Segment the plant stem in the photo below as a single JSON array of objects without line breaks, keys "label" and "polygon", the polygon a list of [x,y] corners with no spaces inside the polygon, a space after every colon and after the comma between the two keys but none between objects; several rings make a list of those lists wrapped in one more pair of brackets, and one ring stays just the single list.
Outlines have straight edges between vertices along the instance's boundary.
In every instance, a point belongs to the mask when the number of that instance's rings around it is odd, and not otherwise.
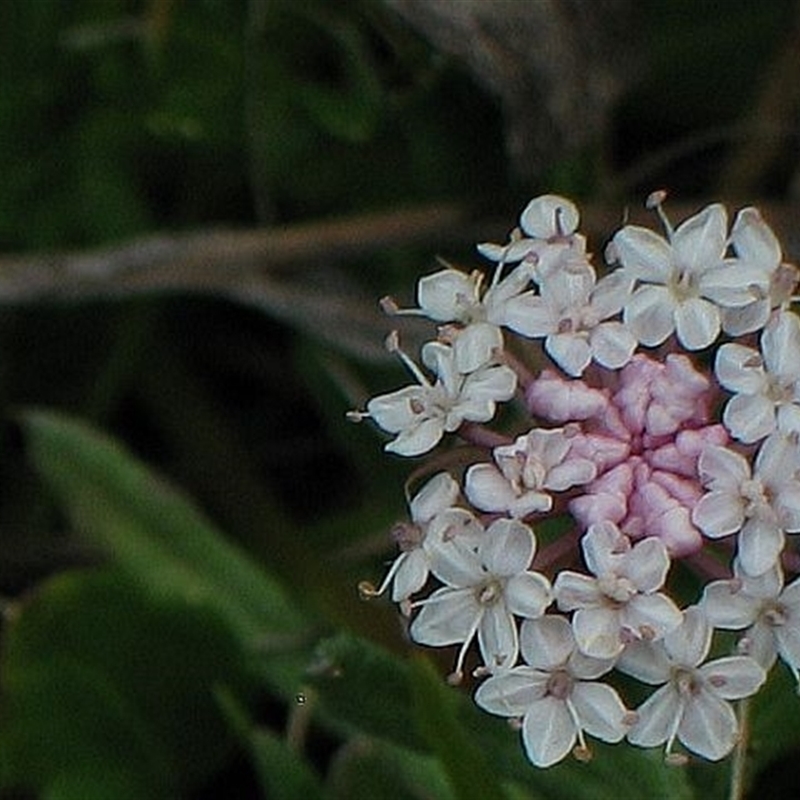
[{"label": "plant stem", "polygon": [[729,796],[729,800],[745,800],[747,755],[749,747],[749,720],[750,698],[746,698],[739,702],[739,739],[733,754]]}]

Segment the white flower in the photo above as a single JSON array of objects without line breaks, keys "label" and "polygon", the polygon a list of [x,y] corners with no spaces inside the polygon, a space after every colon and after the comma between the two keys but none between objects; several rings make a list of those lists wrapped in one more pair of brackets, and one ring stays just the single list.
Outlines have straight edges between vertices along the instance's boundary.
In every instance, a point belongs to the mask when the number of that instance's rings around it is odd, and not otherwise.
[{"label": "white flower", "polygon": [[502,336],[498,327],[505,326],[515,331],[526,318],[534,293],[529,289],[531,280],[528,267],[518,267],[501,279],[504,264],[500,263],[495,271],[491,285],[483,292],[483,274],[477,270],[469,274],[449,267],[419,280],[417,290],[418,309],[399,310],[390,305],[391,314],[420,313],[437,322],[456,323],[461,327],[451,332],[455,341],[457,368],[463,372],[471,372],[489,360],[494,349],[502,349]]},{"label": "white flower", "polygon": [[535,618],[542,614],[551,601],[551,586],[545,577],[528,569],[535,553],[535,539],[529,527],[517,521],[502,519],[496,521],[488,528],[476,547],[462,546],[460,538],[432,548],[431,571],[445,585],[426,599],[413,603],[412,607],[421,609],[410,628],[411,637],[419,643],[434,646],[462,644],[453,675],[455,681],[461,678],[466,650],[476,635],[485,665],[491,670],[514,665],[518,655],[518,634],[514,616]]},{"label": "white flower", "polygon": [[520,228],[531,237],[542,239],[550,239],[569,236],[577,230],[580,220],[580,215],[576,206],[569,200],[561,196],[548,194],[532,199],[520,215]]},{"label": "white flower", "polygon": [[663,586],[671,562],[662,540],[652,537],[640,540],[633,546],[628,538],[612,522],[591,525],[582,540],[584,559],[594,578],[567,570],[560,572],[555,582],[554,591],[559,608],[563,611],[573,611],[572,626],[578,646],[583,653],[592,657],[609,659],[618,656],[626,645],[639,639],[656,640],[679,625],[682,619],[681,612],[670,598],[656,591]]},{"label": "white flower", "polygon": [[766,293],[769,283],[762,270],[739,262],[735,267],[722,263],[727,246],[727,215],[723,206],[714,203],[686,221],[673,231],[666,221],[669,242],[649,229],[636,226],[625,226],[613,238],[613,248],[624,269],[643,284],[636,289],[624,310],[624,321],[638,341],[647,346],[660,345],[675,331],[681,344],[689,350],[699,350],[708,346],[718,337],[721,327],[720,306],[739,307],[753,300],[753,286]]},{"label": "white flower", "polygon": [[772,568],[777,561],[785,544],[785,532],[800,532],[800,481],[797,477],[800,455],[796,442],[785,435],[773,434],[761,446],[752,469],[747,459],[735,452],[724,447],[712,446],[704,449],[698,461],[698,469],[702,482],[711,490],[702,497],[692,512],[692,521],[711,539],[738,533],[738,557],[744,571],[750,575],[759,575]]},{"label": "white flower", "polygon": [[423,588],[428,579],[430,567],[430,551],[434,541],[441,547],[459,537],[460,543],[467,541],[474,547],[477,543],[477,536],[483,533],[483,529],[471,513],[465,509],[455,507],[460,491],[458,483],[447,472],[441,472],[429,480],[411,500],[409,506],[411,521],[399,523],[393,527],[392,534],[401,552],[393,562],[381,586],[376,591],[369,583],[362,583],[359,588],[365,597],[379,596],[392,584],[392,601],[403,604],[413,594]]},{"label": "white flower", "polygon": [[467,471],[465,481],[465,493],[472,504],[483,511],[502,512],[521,519],[534,512],[549,511],[552,506],[551,492],[565,490],[573,486],[590,482],[596,475],[596,467],[590,460],[570,454],[570,434],[564,429],[537,429],[517,438],[514,444],[496,447],[493,451],[495,464],[482,463],[471,466]]},{"label": "white flower", "polygon": [[734,562],[735,578],[711,582],[704,591],[702,606],[710,622],[716,627],[737,630],[746,629],[739,645],[740,650],[760,663],[768,671],[779,656],[790,668],[796,680],[800,685],[800,578],[785,588],[782,570],[778,564],[765,573],[755,578],[742,573]]},{"label": "white flower", "polygon": [[635,642],[624,651],[617,663],[618,669],[648,684],[663,684],[637,710],[638,720],[628,734],[628,740],[635,745],[651,747],[666,743],[666,757],[671,760],[680,760],[671,752],[676,739],[692,752],[713,761],[723,758],[734,746],[738,737],[737,719],[729,701],[743,698],[756,693],[766,679],[766,671],[753,659],[746,656],[723,657],[703,665],[711,646],[712,628],[700,609],[696,606],[685,609],[683,623],[658,642]]},{"label": "white flower", "polygon": [[569,624],[562,617],[549,616],[536,620],[528,620],[523,623],[520,637],[522,654],[527,666],[518,666],[490,677],[477,689],[475,702],[489,713],[512,718],[521,717],[523,742],[529,759],[537,767],[548,767],[560,761],[575,748],[575,756],[586,761],[591,755],[583,734],[611,743],[620,741],[626,732],[630,716],[615,690],[595,679],[609,671],[614,662],[586,657],[577,650]]},{"label": "white flower", "polygon": [[583,259],[565,261],[561,268],[542,274],[540,270],[533,272],[540,284],[540,297],[530,298],[528,314],[517,327],[518,332],[532,338],[545,337],[545,350],[566,373],[574,377],[580,376],[592,360],[610,369],[618,369],[629,361],[637,345],[635,338],[620,321],[605,321],[621,311],[630,294],[634,280],[621,269],[597,281],[594,269]]},{"label": "white flower", "polygon": [[508,244],[504,245],[485,243],[478,245],[478,251],[485,257],[491,260],[506,263],[512,263],[527,260],[537,263],[542,260],[548,261],[566,248],[570,247],[572,240],[578,238],[576,233],[580,219],[579,211],[571,201],[560,196],[549,194],[540,196],[531,200],[521,214],[519,229],[514,231]]},{"label": "white flower", "polygon": [[[739,211],[732,227],[730,240],[737,257],[732,263],[745,264],[763,273],[768,288],[765,292],[761,283],[753,284],[751,288],[752,300],[736,308],[722,308],[722,326],[724,331],[733,336],[740,336],[763,328],[767,322],[773,308],[779,307],[788,301],[797,282],[796,268],[782,264],[782,250],[776,236],[755,208],[749,207]],[[736,275],[733,270],[729,275]]]},{"label": "white flower", "polygon": [[778,312],[768,323],[761,336],[761,353],[751,348],[735,343],[724,343],[718,350],[715,365],[715,372],[721,385],[735,394],[724,407],[723,422],[734,437],[746,443],[753,443],[773,432],[777,428],[786,431],[800,430],[800,333],[800,321],[794,313]]},{"label": "white flower", "polygon": [[414,456],[427,452],[440,441],[445,432],[455,432],[464,421],[487,422],[495,415],[496,403],[509,400],[516,390],[516,373],[507,366],[488,363],[469,373],[462,373],[457,369],[454,348],[441,342],[428,342],[422,348],[422,360],[438,377],[433,385],[411,359],[398,348],[395,335],[388,340],[389,349],[397,352],[419,383],[372,399],[367,404],[366,412],[351,412],[350,417],[357,421],[366,417],[372,418],[382,429],[397,436],[385,446],[385,450],[405,456]]}]

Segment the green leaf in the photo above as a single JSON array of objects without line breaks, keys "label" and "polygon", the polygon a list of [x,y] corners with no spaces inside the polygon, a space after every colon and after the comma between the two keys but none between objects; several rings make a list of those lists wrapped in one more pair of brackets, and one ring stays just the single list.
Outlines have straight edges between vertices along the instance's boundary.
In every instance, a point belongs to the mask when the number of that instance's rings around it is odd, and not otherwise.
[{"label": "green leaf", "polygon": [[215,686],[226,683],[244,692],[250,679],[246,655],[224,619],[208,606],[149,596],[117,569],[101,568],[60,574],[41,585],[33,596],[18,608],[6,632],[0,665],[4,692],[4,724],[0,732],[0,749],[5,755],[3,784],[28,786],[59,798],[118,797],[167,798],[206,779],[230,750],[231,740],[212,693]]},{"label": "green leaf", "polygon": [[157,595],[180,596],[186,601],[207,603],[219,611],[243,638],[253,643],[271,634],[292,644],[308,625],[280,584],[221,533],[185,498],[131,455],[123,447],[80,422],[54,413],[32,412],[25,415],[24,423],[34,464],[67,511],[75,527],[108,550],[123,569]]},{"label": "green leaf", "polygon": [[433,753],[437,755],[447,774],[459,800],[483,800],[487,797],[499,797],[503,795],[498,775],[491,769],[475,738],[471,737],[459,720],[457,710],[461,697],[444,683],[428,661],[423,658],[415,658],[412,663],[412,692],[414,712],[418,728]]},{"label": "green leaf", "polygon": [[798,726],[796,713],[800,703],[797,686],[788,668],[780,660],[774,667],[764,688],[752,699],[749,711],[750,735],[750,752],[751,762],[748,771],[751,778],[777,760],[790,755],[795,756],[800,746],[800,726]]},{"label": "green leaf", "polygon": [[538,791],[541,797],[551,800],[614,800],[632,797],[663,798],[667,800],[691,800],[696,797],[685,769],[665,764],[662,750],[645,750],[634,747],[624,742],[613,746],[592,741],[593,758],[587,765],[569,759],[547,770],[535,770],[535,775],[528,783]]},{"label": "green leaf", "polygon": [[143,800],[160,796],[151,787],[137,779],[130,770],[116,771],[107,767],[99,771],[96,766],[83,765],[82,769],[67,771],[57,776],[42,793],[43,800],[106,800],[110,798],[117,800]]},{"label": "green leaf", "polygon": [[417,732],[413,714],[408,665],[377,646],[348,634],[343,633],[319,643],[309,673],[310,682],[318,691],[322,708],[329,718],[345,725],[350,729],[374,735],[404,746],[423,750],[424,742]]},{"label": "green leaf", "polygon": [[[569,759],[550,769],[536,769],[525,759],[519,734],[510,729],[506,720],[486,714],[476,707],[464,690],[448,688],[443,683],[437,690],[429,666],[424,672],[368,642],[345,634],[322,642],[311,675],[325,712],[351,730],[385,738],[395,743],[424,752],[433,751],[451,781],[460,764],[468,776],[477,758],[478,765],[470,779],[480,786],[488,781],[489,772],[479,765],[482,760],[503,782],[503,790],[511,785],[515,797],[521,794],[543,800],[618,800],[623,797],[656,797],[668,800],[690,800],[695,796],[686,771],[665,765],[661,750],[643,750],[623,743],[613,746],[590,740],[594,757],[588,764]],[[495,797],[501,788],[492,786]]]},{"label": "green leaf", "polygon": [[284,741],[267,729],[255,727],[244,708],[230,692],[221,690],[217,694],[217,699],[234,731],[249,751],[265,797],[275,800],[316,800],[322,797],[322,787],[312,767]]},{"label": "green leaf", "polygon": [[[322,704],[320,716],[323,722],[347,731],[369,729],[380,735],[368,736],[358,733],[337,750],[328,769],[325,797],[331,800],[455,800],[446,775],[435,758],[393,743],[386,738],[414,741],[421,747],[423,742],[416,736],[410,709],[411,696],[408,692],[408,666],[376,647],[347,635],[341,635],[321,643],[311,670],[315,690],[311,702]],[[220,693],[219,698],[233,727],[248,745],[267,797],[283,798],[280,792],[296,792],[285,797],[311,800],[319,790],[316,777],[307,763],[270,732],[254,728],[239,704],[229,693]],[[404,704],[393,704],[397,698],[405,698]],[[380,687],[374,691],[364,691],[370,687]],[[273,786],[277,779],[281,787]]]},{"label": "green leaf", "polygon": [[416,753],[377,738],[357,736],[339,749],[330,766],[327,784],[328,800],[457,800],[439,763],[434,758]]}]

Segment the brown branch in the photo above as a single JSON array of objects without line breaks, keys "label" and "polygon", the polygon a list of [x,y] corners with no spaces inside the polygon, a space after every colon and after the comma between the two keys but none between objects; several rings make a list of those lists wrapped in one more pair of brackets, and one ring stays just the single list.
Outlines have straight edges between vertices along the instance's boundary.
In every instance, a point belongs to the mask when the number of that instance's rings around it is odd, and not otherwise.
[{"label": "brown branch", "polygon": [[231,291],[267,272],[304,270],[318,264],[355,258],[399,246],[438,241],[453,243],[453,231],[460,232],[465,242],[470,221],[470,212],[464,206],[442,204],[409,209],[293,225],[281,228],[246,230],[223,229],[201,232],[150,235],[126,244],[85,252],[0,256],[0,302],[37,300],[44,297],[82,299],[88,296],[110,296],[162,290]]},{"label": "brown branch", "polygon": [[[273,293],[302,279],[304,287],[327,292],[313,276],[328,266],[411,245],[430,249],[431,263],[420,265],[420,273],[432,268],[434,254],[447,255],[449,249],[469,247],[480,241],[502,241],[514,224],[519,209],[500,209],[495,219],[479,218],[467,205],[441,204],[332,220],[309,222],[275,229],[231,230],[151,235],[128,243],[97,250],[62,253],[0,256],[0,303],[30,303],[45,299],[74,300],[123,297],[131,294],[182,291],[220,294],[261,304],[261,296]],[[638,202],[630,207],[589,206],[584,209],[583,227],[600,256],[603,242],[626,220],[657,226],[657,221]],[[783,204],[759,204],[765,216],[783,241],[789,258],[800,253],[800,240],[796,224],[796,210]],[[697,211],[705,203],[669,202],[668,211],[676,222]],[[480,263],[477,256],[468,268]]]}]

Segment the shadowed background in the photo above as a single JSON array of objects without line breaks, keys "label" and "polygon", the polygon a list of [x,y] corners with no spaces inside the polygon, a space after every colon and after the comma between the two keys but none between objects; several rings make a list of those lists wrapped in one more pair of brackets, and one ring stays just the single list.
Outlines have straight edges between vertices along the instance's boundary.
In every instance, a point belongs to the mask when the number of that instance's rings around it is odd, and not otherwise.
[{"label": "shadowed background", "polygon": [[[416,657],[389,602],[360,602],[354,587],[362,577],[378,581],[393,553],[387,532],[405,513],[403,484],[418,464],[384,456],[379,432],[345,422],[345,412],[406,379],[381,344],[392,323],[380,314],[376,299],[390,293],[408,307],[417,276],[435,270],[437,255],[472,270],[475,241],[503,241],[529,197],[555,191],[579,200],[594,253],[624,219],[646,220],[642,199],[658,187],[670,191],[667,211],[677,220],[714,198],[736,207],[757,202],[793,257],[799,252],[800,8],[793,0],[757,4],[743,0],[302,0],[73,0],[6,0],[0,7],[0,586],[4,619],[0,649],[0,798],[223,797],[461,798],[496,792],[499,772],[509,797],[619,797],[638,788],[629,775],[647,765],[654,797],[724,796],[725,769],[663,770],[657,756],[605,752],[589,768],[566,765],[539,775],[520,759],[516,737],[440,690],[439,673]],[[760,790],[790,798],[796,790],[780,772],[798,737],[767,707],[758,757]],[[403,341],[412,352],[431,328],[403,324]]]}]

